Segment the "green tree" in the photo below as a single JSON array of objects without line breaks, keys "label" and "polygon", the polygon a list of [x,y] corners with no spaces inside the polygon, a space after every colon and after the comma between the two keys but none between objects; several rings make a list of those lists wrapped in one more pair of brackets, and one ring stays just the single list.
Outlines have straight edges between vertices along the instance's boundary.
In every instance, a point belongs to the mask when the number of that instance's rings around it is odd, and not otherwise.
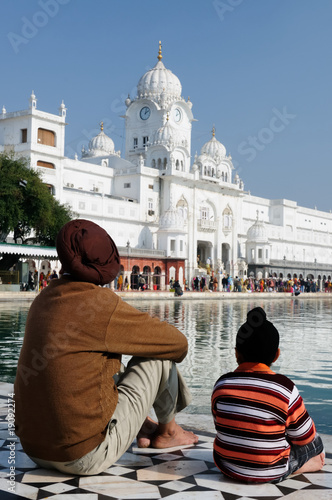
[{"label": "green tree", "polygon": [[[39,173],[29,167],[26,158],[15,159],[13,154],[0,154],[0,241],[5,241],[9,232],[13,231],[15,243],[25,243],[30,242],[43,245],[54,246],[56,236],[60,228],[74,216],[69,206],[60,204],[53,196],[48,188],[43,182]],[[16,262],[10,263],[10,259],[3,258],[0,262],[0,268],[4,269],[12,266]]]}]

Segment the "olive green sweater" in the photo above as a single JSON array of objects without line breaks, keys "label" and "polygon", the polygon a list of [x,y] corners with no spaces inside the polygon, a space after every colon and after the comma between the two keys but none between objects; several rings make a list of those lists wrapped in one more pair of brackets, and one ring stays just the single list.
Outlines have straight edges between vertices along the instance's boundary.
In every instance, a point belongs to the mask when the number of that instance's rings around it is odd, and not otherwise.
[{"label": "olive green sweater", "polygon": [[113,375],[119,371],[122,354],[161,359],[167,359],[179,362],[187,355],[187,338],[174,327],[137,310],[125,302],[109,289],[85,282],[75,282],[63,277],[54,280],[38,295],[32,304],[28,315],[23,345],[19,359],[15,384],[16,418],[16,431],[21,440],[24,451],[30,456],[51,461],[70,461],[82,457],[103,441],[106,427],[116,407],[118,397]]}]

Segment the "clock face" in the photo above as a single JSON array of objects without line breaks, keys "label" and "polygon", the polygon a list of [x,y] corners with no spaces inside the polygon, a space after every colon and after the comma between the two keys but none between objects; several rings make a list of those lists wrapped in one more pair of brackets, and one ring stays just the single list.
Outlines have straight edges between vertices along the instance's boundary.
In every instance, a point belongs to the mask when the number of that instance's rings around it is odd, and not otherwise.
[{"label": "clock face", "polygon": [[141,109],[140,114],[140,118],[143,120],[147,120],[150,116],[151,111],[149,107],[145,106]]},{"label": "clock face", "polygon": [[174,113],[174,119],[177,123],[178,122],[181,120],[182,114],[180,109],[179,108],[175,108]]}]

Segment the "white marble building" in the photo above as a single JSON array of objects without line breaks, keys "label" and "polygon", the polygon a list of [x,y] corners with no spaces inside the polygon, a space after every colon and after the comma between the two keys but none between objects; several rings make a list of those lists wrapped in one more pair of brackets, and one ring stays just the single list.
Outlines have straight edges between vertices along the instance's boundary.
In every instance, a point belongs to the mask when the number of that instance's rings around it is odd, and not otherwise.
[{"label": "white marble building", "polygon": [[181,84],[177,76],[164,66],[160,47],[157,64],[139,79],[136,97],[127,97],[125,117],[126,141],[123,157],[115,148],[113,140],[104,133],[102,123],[100,133],[90,140],[88,149],[82,151],[82,157],[73,159],[65,157],[65,132],[66,106],[61,103],[57,116],[38,110],[36,96],[32,93],[27,110],[8,113],[4,106],[0,118],[0,152],[13,151],[30,159],[31,167],[41,171],[44,180],[60,203],[69,203],[79,217],[95,221],[109,231],[123,255],[130,248],[152,260],[157,258],[185,260],[185,271],[177,275],[173,266],[164,279],[173,277],[190,280],[210,266],[216,272],[245,277],[250,273],[259,277],[292,275],[327,279],[332,273],[332,214],[298,206],[296,202],[282,199],[272,200],[256,197],[245,191],[242,180],[235,174],[231,156],[227,154],[225,146],[216,139],[214,128],[210,140],[202,147],[199,155],[191,156],[191,128],[194,120],[191,101],[183,99]]}]

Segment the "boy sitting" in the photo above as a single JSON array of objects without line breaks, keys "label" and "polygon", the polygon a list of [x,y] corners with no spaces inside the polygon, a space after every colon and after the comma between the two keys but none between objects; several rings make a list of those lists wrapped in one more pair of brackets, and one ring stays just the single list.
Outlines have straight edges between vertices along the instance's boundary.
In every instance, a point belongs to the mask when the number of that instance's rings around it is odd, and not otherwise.
[{"label": "boy sitting", "polygon": [[272,323],[267,320],[263,308],[257,307],[248,312],[246,322],[239,329],[236,339],[236,358],[239,365],[235,371],[221,376],[214,386],[212,397],[212,411],[217,433],[214,443],[214,461],[218,468],[226,475],[239,480],[251,483],[280,482],[291,474],[318,471],[323,467],[325,455],[323,451],[323,444],[320,437],[316,432],[314,423],[307,412],[302,399],[294,383],[284,375],[275,373],[268,367],[279,358],[279,333]]}]

